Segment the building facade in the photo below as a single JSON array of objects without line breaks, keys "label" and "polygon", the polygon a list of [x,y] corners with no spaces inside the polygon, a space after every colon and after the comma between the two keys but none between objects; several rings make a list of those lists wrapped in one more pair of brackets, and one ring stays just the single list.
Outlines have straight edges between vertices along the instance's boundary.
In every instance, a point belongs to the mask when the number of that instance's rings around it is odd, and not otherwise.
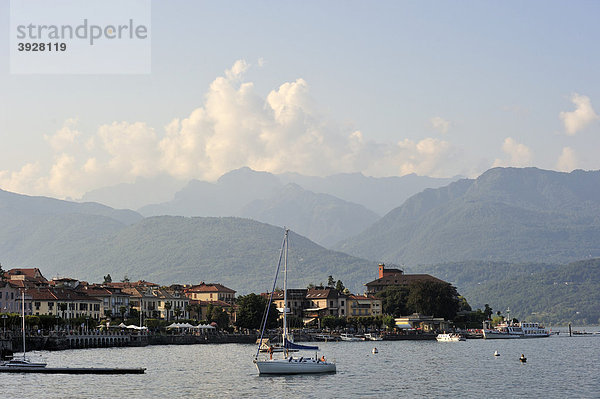
[{"label": "building facade", "polygon": [[395,286],[398,287],[408,287],[411,283],[415,282],[428,281],[440,283],[446,283],[446,282],[428,274],[404,274],[403,270],[397,269],[386,268],[383,263],[378,265],[378,270],[379,278],[365,284],[366,288],[366,296],[373,296],[389,287]]},{"label": "building facade", "polygon": [[195,285],[185,289],[185,295],[190,299],[210,302],[215,301],[220,301],[225,302],[231,305],[235,303],[235,291],[220,284],[211,283],[207,284],[202,281],[199,285]]},{"label": "building facade", "polygon": [[382,300],[377,298],[364,296],[354,295],[347,295],[347,306],[346,315],[350,318],[354,317],[377,316],[382,316]]}]

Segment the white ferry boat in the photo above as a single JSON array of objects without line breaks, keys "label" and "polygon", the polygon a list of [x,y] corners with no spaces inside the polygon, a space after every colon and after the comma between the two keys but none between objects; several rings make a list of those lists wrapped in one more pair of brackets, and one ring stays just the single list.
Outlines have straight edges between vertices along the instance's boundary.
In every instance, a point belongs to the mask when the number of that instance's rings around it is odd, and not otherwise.
[{"label": "white ferry boat", "polygon": [[503,339],[526,338],[535,338],[548,337],[550,334],[545,328],[538,323],[527,322],[519,323],[505,323],[498,324],[495,329],[485,328],[483,330],[483,339]]},{"label": "white ferry boat", "polygon": [[443,334],[441,333],[436,336],[436,340],[439,342],[453,342],[466,341],[466,338],[458,334],[451,333],[447,334],[445,333]]},{"label": "white ferry boat", "polygon": [[538,323],[525,322],[523,323],[519,323],[523,332],[523,337],[526,338],[550,337],[550,332]]}]

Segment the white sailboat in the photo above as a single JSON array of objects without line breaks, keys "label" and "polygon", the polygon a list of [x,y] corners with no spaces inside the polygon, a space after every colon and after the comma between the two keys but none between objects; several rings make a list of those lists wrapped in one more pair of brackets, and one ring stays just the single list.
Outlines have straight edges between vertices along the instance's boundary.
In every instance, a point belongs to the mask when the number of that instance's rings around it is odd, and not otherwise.
[{"label": "white sailboat", "polygon": [[[313,347],[296,344],[291,341],[287,323],[287,267],[288,237],[289,229],[284,229],[284,238],[280,252],[279,263],[277,270],[273,287],[275,287],[282,253],[284,258],[284,285],[283,289],[284,295],[283,324],[283,357],[278,359],[273,359],[271,351],[268,359],[259,359],[260,347],[257,351],[254,361],[259,374],[300,374],[323,373],[332,373],[336,372],[336,364],[332,362],[327,361],[323,355],[320,359],[316,353],[314,357],[294,357],[289,353],[293,350],[318,350],[318,347]],[[268,310],[272,301],[273,289],[267,305],[261,331],[260,343],[262,342],[265,329]]]},{"label": "white sailboat", "polygon": [[7,367],[32,368],[43,368],[48,365],[44,362],[34,362],[26,357],[26,347],[25,324],[25,303],[24,290],[22,293],[22,334],[23,350],[23,354],[22,358],[14,358],[10,360],[4,362],[0,364],[0,366]]}]

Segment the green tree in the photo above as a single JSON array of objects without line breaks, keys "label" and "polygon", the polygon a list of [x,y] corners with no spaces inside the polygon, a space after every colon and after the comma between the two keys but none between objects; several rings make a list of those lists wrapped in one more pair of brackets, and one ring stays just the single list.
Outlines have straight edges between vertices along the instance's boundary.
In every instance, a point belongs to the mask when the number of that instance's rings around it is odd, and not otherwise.
[{"label": "green tree", "polygon": [[409,287],[409,294],[407,300],[407,307],[416,312],[437,317],[442,317],[448,320],[452,320],[456,315],[459,308],[458,294],[456,290],[451,284],[438,282],[426,281],[418,281],[413,283]]},{"label": "green tree", "polygon": [[4,278],[5,271],[3,269],[1,263],[0,264],[0,280],[3,280]]},{"label": "green tree", "polygon": [[327,286],[330,288],[334,288],[335,286],[335,281],[332,275],[329,275],[328,278]]},{"label": "green tree", "polygon": [[483,312],[487,320],[491,319],[492,313],[493,315],[493,311],[492,308],[488,305],[490,304],[485,304],[485,308]]},{"label": "green tree", "polygon": [[169,320],[169,314],[172,307],[172,306],[171,302],[169,302],[165,301],[164,307],[166,311],[166,318],[168,322]]},{"label": "green tree", "polygon": [[345,288],[345,287],[341,280],[337,280],[337,282],[335,288],[338,292],[344,292]]},{"label": "green tree", "polygon": [[180,307],[176,307],[174,311],[174,314],[177,320],[179,319],[179,317],[182,313],[182,311]]},{"label": "green tree", "polygon": [[[260,329],[263,315],[267,305],[267,299],[259,295],[252,293],[247,295],[238,297],[237,302],[238,307],[237,312],[237,319],[236,324],[239,328],[254,329]],[[279,316],[278,312],[273,302],[268,312],[267,323],[266,328],[276,328]]]},{"label": "green tree", "polygon": [[396,324],[395,322],[395,318],[393,316],[389,315],[384,315],[382,321],[383,321],[383,325],[385,325],[387,330],[393,330]]},{"label": "green tree", "polygon": [[322,328],[326,328],[331,330],[335,329],[336,325],[336,320],[335,316],[324,316],[321,321],[321,326]]},{"label": "green tree", "polygon": [[219,306],[214,306],[210,303],[207,310],[207,321],[210,323],[215,322],[220,329],[226,329],[229,325],[229,316],[227,312],[223,308]]},{"label": "green tree", "polygon": [[121,318],[124,319],[125,317],[125,315],[127,311],[127,307],[125,306],[120,306],[119,310],[121,315]]},{"label": "green tree", "polygon": [[382,313],[391,315],[395,317],[399,317],[408,313],[408,310],[406,305],[409,291],[406,287],[390,286],[375,295],[382,300]]},{"label": "green tree", "polygon": [[111,278],[110,274],[106,274],[108,275],[104,276],[104,284],[107,284],[112,283],[112,276]]},{"label": "green tree", "polygon": [[137,309],[136,310],[132,304],[131,303],[129,310],[129,317],[133,319],[139,319],[139,312]]},{"label": "green tree", "polygon": [[466,298],[460,295],[458,297],[459,307],[459,311],[468,312],[472,311],[472,309],[468,302],[467,302]]}]

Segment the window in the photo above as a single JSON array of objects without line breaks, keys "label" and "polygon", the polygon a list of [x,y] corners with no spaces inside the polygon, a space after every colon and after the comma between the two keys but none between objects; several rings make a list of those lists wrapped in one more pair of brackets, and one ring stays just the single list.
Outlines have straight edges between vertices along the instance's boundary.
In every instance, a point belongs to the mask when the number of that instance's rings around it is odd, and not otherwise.
[{"label": "window", "polygon": [[330,301],[330,307],[334,307],[334,302],[332,301]]},{"label": "window", "polygon": [[343,299],[341,302],[341,306],[344,306],[344,302]]}]

